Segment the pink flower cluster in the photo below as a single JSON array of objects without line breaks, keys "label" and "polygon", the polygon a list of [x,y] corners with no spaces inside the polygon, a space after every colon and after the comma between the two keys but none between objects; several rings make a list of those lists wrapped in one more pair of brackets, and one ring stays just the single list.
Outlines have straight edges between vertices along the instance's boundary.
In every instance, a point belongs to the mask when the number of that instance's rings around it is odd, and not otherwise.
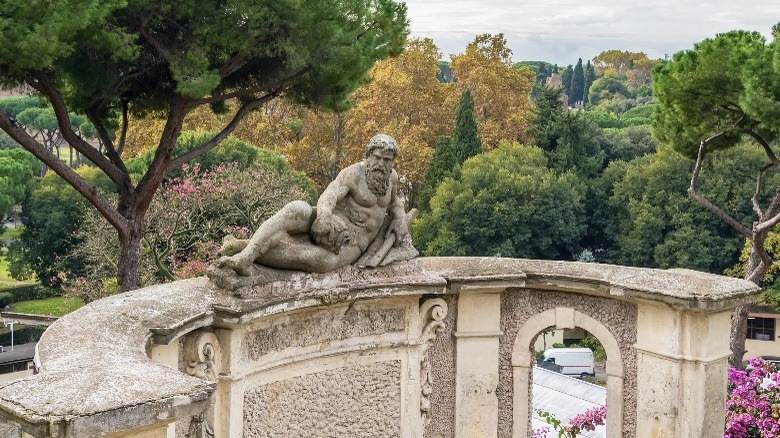
[{"label": "pink flower cluster", "polygon": [[592,431],[597,427],[605,424],[606,414],[606,410],[605,406],[597,406],[577,415],[571,419],[565,429],[572,436],[576,436],[581,430]]},{"label": "pink flower cluster", "polygon": [[749,359],[749,371],[734,369],[728,370],[728,385],[729,393],[726,405],[726,427],[724,438],[777,437],[780,433],[780,373],[775,365],[761,359]]},{"label": "pink flower cluster", "polygon": [[[601,426],[605,424],[606,416],[606,406],[597,406],[579,414],[569,420],[568,424],[564,425],[550,413],[540,410],[535,410],[542,418],[546,422],[552,426],[558,437],[573,438],[579,436],[581,431],[593,431],[597,426]],[[537,428],[532,433],[531,438],[547,438],[550,431],[549,427]]]}]

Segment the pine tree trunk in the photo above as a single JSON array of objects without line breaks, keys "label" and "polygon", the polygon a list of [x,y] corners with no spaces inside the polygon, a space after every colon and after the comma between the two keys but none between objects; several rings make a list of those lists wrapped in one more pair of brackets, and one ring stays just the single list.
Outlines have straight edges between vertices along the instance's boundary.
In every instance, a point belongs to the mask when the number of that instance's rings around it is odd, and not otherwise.
[{"label": "pine tree trunk", "polygon": [[117,269],[117,277],[119,292],[125,292],[139,288],[141,285],[140,276],[141,242],[143,235],[141,220],[128,220],[128,233],[124,236],[120,235],[120,242],[119,255]]},{"label": "pine tree trunk", "polygon": [[730,349],[732,353],[729,359],[729,367],[734,368],[741,369],[745,368],[742,363],[745,351],[745,345],[747,330],[747,326],[749,305],[740,305],[734,312],[732,316],[732,323],[730,345]]},{"label": "pine tree trunk", "polygon": [[[749,310],[749,305],[743,305],[736,308],[732,317],[732,323],[730,345],[732,353],[729,359],[729,365],[731,368],[744,369],[742,362],[746,351],[745,346],[747,331],[747,325]],[[756,243],[755,238],[751,249],[745,272],[745,278],[750,280],[758,285],[767,268],[761,266],[761,259],[758,252],[755,248]],[[763,244],[763,240],[759,243]],[[756,271],[761,269],[761,272]]]}]

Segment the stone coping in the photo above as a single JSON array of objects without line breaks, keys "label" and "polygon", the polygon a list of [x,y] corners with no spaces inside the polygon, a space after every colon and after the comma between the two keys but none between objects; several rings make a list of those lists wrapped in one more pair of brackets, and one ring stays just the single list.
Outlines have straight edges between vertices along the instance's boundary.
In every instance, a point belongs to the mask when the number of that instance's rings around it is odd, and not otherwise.
[{"label": "stone coping", "polygon": [[426,295],[464,292],[468,289],[519,287],[539,288],[648,299],[695,309],[718,309],[749,301],[758,289],[747,281],[683,270],[662,271],[583,263],[470,257],[452,258],[423,258],[413,261],[419,274],[402,276],[380,275],[398,268],[387,267],[365,272],[357,283],[352,273],[339,283],[330,273],[320,289],[312,289],[304,294],[278,293],[286,288],[276,284],[271,295],[222,290],[204,277],[154,286],[96,301],[56,321],[44,334],[37,349],[41,374],[0,384],[0,415],[9,419],[34,436],[95,436],[108,432],[134,429],[163,421],[194,415],[206,409],[215,385],[149,360],[148,351],[153,343],[165,344],[195,329],[211,326],[229,327],[274,314],[356,300],[405,295]]},{"label": "stone coping", "polygon": [[551,289],[617,297],[638,298],[664,303],[683,308],[715,311],[753,302],[760,289],[754,284],[745,280],[684,269],[665,270],[580,262],[474,257],[431,257],[420,259],[423,267],[447,278],[451,288],[465,283],[476,287],[481,282],[503,284],[508,287],[524,287],[536,289]]}]

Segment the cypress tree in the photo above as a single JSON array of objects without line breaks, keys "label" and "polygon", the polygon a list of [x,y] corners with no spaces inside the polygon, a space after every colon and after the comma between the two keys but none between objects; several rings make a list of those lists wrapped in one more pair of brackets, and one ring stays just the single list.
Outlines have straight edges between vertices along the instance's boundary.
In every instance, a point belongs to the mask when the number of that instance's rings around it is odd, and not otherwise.
[{"label": "cypress tree", "polygon": [[424,175],[424,184],[418,198],[418,207],[422,212],[430,211],[429,202],[439,184],[467,159],[482,152],[481,140],[478,135],[476,120],[474,118],[474,102],[470,90],[466,89],[462,94],[456,113],[453,137],[440,137],[437,142],[437,146],[430,163]]},{"label": "cypress tree", "polygon": [[569,102],[572,102],[571,97],[571,88],[573,73],[574,73],[572,65],[568,65],[561,75],[562,79],[562,85],[564,92],[569,99]]},{"label": "cypress tree", "polygon": [[482,148],[481,141],[478,134],[476,121],[474,117],[474,102],[470,89],[467,88],[462,94],[459,105],[456,111],[455,125],[453,134],[452,145],[456,162],[454,164],[459,166],[467,159],[482,152]]},{"label": "cypress tree", "polygon": [[584,74],[582,62],[580,57],[573,71],[573,74],[571,80],[571,87],[570,102],[573,104],[583,101],[584,93]]},{"label": "cypress tree", "polygon": [[587,105],[589,101],[588,97],[589,95],[589,90],[596,76],[594,68],[589,59],[586,65],[584,73],[584,81],[583,100],[583,104]]}]

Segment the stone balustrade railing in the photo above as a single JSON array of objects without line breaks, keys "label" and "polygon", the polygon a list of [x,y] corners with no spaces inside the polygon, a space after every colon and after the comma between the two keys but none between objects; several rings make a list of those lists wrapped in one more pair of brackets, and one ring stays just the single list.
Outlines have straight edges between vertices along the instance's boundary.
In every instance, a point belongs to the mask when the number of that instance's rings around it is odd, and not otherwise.
[{"label": "stone balustrade railing", "polygon": [[599,338],[607,351],[608,437],[693,436],[722,437],[726,363],[732,310],[755,297],[756,286],[741,280],[683,270],[656,270],[581,263],[487,258],[422,258],[410,263],[363,271],[352,267],[324,275],[299,274],[261,286],[248,286],[229,293],[201,278],[159,285],[97,301],[57,321],[46,331],[38,346],[39,375],[0,385],[0,415],[34,437],[140,436],[145,437],[207,436],[228,437],[292,436],[409,437],[526,437],[528,432],[532,340],[548,327],[584,328]]}]

